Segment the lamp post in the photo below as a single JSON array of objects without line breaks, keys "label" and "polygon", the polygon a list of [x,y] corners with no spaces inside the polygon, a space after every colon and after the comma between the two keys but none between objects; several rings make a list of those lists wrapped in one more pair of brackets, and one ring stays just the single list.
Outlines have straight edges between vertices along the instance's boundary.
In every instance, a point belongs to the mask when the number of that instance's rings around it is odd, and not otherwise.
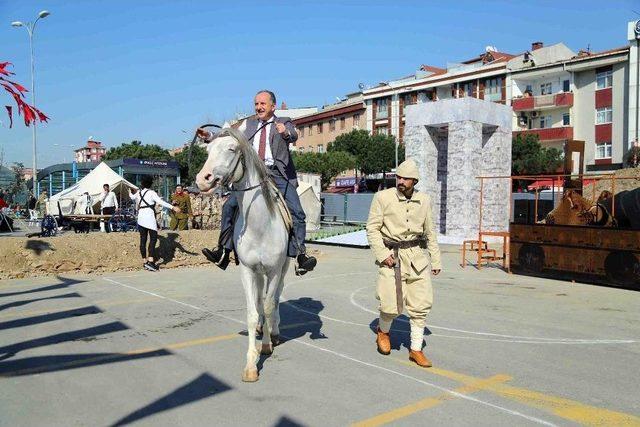
[{"label": "lamp post", "polygon": [[[42,19],[50,15],[50,12],[44,10],[39,12],[38,16],[33,23],[30,22],[24,23],[20,21],[15,21],[10,24],[14,27],[24,27],[27,31],[29,36],[31,68],[31,83],[32,105],[36,109],[35,90],[35,76],[34,57],[33,36],[36,24],[37,24],[38,20]],[[32,149],[33,185],[32,190],[34,194],[37,194],[37,172],[36,149],[36,122],[34,119],[32,130]]]}]

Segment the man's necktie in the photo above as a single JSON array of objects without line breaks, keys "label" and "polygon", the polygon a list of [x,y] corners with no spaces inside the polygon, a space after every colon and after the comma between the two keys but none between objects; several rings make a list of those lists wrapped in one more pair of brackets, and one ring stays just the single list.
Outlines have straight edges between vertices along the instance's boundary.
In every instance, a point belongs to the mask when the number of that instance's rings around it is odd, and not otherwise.
[{"label": "man's necktie", "polygon": [[260,159],[264,161],[265,160],[266,144],[266,134],[267,126],[264,126],[261,130],[259,144],[258,154]]}]

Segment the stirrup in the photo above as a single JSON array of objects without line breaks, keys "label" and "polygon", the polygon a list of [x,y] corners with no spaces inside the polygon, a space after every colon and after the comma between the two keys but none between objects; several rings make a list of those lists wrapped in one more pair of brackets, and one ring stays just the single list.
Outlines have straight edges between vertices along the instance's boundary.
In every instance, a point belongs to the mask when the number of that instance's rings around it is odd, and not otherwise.
[{"label": "stirrup", "polygon": [[302,276],[309,272],[310,271],[302,268],[301,269],[296,260],[296,262],[294,264],[294,271],[296,276]]}]

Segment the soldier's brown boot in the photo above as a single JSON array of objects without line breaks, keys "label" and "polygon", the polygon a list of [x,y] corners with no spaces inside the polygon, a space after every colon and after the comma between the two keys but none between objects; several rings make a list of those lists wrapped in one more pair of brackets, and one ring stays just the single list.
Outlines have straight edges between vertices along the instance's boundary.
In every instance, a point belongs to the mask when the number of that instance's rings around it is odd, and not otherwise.
[{"label": "soldier's brown boot", "polygon": [[377,337],[376,341],[377,345],[377,349],[379,353],[385,355],[389,355],[391,349],[389,333],[384,333],[378,327],[377,332]]},{"label": "soldier's brown boot", "polygon": [[418,365],[422,367],[427,368],[432,367],[432,362],[424,355],[422,351],[410,350],[409,355],[409,360],[414,362]]}]

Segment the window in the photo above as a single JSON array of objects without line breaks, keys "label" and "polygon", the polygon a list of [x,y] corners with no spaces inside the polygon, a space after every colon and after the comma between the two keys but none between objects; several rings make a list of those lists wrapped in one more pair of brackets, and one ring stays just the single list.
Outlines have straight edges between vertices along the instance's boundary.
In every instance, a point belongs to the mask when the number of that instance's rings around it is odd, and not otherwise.
[{"label": "window", "polygon": [[568,80],[564,80],[563,83],[563,91],[565,92],[569,92],[570,90],[570,81]]},{"label": "window", "polygon": [[540,119],[540,127],[541,129],[548,128],[552,127],[552,120],[551,116],[542,116]]},{"label": "window", "polygon": [[612,121],[612,107],[605,107],[601,108],[596,109],[596,124],[600,124],[613,122]]},{"label": "window", "polygon": [[336,120],[335,119],[331,119],[329,123],[329,128],[330,132],[336,131],[335,130],[335,124]]},{"label": "window", "polygon": [[562,117],[563,121],[563,126],[570,126],[570,113],[563,113]]},{"label": "window", "polygon": [[318,144],[317,147],[317,153],[324,153],[324,145],[320,144]]},{"label": "window", "polygon": [[541,90],[541,95],[548,95],[552,93],[552,83],[548,82],[550,83],[545,83],[540,86]]},{"label": "window", "polygon": [[612,157],[612,145],[609,141],[608,143],[604,143],[598,144],[596,146],[595,158],[598,159],[607,159]]},{"label": "window", "polygon": [[354,114],[353,119],[353,126],[355,127],[359,127],[360,125],[360,114]]},{"label": "window", "polygon": [[323,132],[323,123],[321,122],[317,124],[317,128],[318,134],[324,133]]},{"label": "window", "polygon": [[469,83],[471,82],[467,83],[464,83],[462,86],[462,96],[465,97],[474,97],[474,90],[473,83]]},{"label": "window", "polygon": [[376,100],[377,107],[376,110],[376,118],[387,118],[388,116],[388,101],[385,97],[384,99],[380,99]]},{"label": "window", "polygon": [[[487,79],[485,82],[484,99],[492,101],[498,101],[502,99],[502,78],[496,78],[492,79]],[[526,87],[529,88],[529,86]]]},{"label": "window", "polygon": [[308,130],[308,134],[310,137],[313,133],[313,125],[309,125]]},{"label": "window", "polygon": [[526,86],[525,92],[531,94],[533,93],[532,85],[529,84],[527,85]]},{"label": "window", "polygon": [[405,106],[415,104],[417,101],[417,96],[411,93],[406,94],[402,95],[403,99],[403,102]]},{"label": "window", "polygon": [[380,126],[376,128],[376,134],[379,135],[388,135],[388,127],[386,126]]},{"label": "window", "polygon": [[605,70],[607,71],[598,72],[596,76],[597,89],[603,89],[608,88],[612,86],[612,70]]},{"label": "window", "polygon": [[345,129],[346,127],[346,119],[345,117],[341,117],[340,120],[340,129]]}]

